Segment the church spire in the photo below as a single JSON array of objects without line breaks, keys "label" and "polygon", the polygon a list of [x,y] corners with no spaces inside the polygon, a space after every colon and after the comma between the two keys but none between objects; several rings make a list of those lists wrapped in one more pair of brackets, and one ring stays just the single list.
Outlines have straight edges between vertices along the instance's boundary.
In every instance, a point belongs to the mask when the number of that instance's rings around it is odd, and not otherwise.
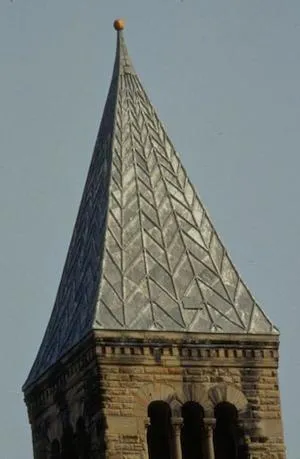
[{"label": "church spire", "polygon": [[71,242],[52,314],[34,365],[25,384],[26,388],[94,330],[178,332],[242,334],[271,334],[277,331],[257,304],[233,265],[180,161],[178,156],[142,86],[132,66],[123,36],[124,21],[118,20],[113,24],[117,32],[117,51],[111,83]]},{"label": "church spire", "polygon": [[117,32],[117,40],[116,63],[117,67],[118,65],[117,71],[119,75],[130,74],[130,73],[135,74],[129,55],[124,38],[123,30],[125,26],[125,22],[121,19],[114,20],[114,27]]}]

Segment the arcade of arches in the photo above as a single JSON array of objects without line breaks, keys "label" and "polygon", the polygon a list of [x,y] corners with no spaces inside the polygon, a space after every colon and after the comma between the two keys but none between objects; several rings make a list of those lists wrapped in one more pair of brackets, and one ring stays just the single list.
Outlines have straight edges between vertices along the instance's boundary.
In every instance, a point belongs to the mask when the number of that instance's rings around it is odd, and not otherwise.
[{"label": "arcade of arches", "polygon": [[[204,418],[204,410],[198,402],[189,401],[182,405],[180,417],[173,417],[168,402],[158,400],[150,403],[148,407],[148,419],[146,423],[146,437],[149,459],[249,459],[248,444],[243,430],[239,423],[237,410],[234,405],[228,402],[221,402],[215,408],[213,419]],[[56,439],[51,442],[51,459],[91,459],[91,444],[90,437],[86,430],[83,418],[78,418],[75,433],[71,426],[67,425],[60,440]]]},{"label": "arcade of arches", "polygon": [[149,459],[249,459],[248,444],[243,430],[238,421],[238,412],[234,405],[228,402],[221,402],[215,408],[215,417],[207,420],[204,416],[204,411],[201,405],[195,402],[188,402],[183,405],[181,409],[181,417],[176,418],[172,417],[170,406],[165,401],[155,401],[150,403],[148,410],[147,439],[148,451]]},{"label": "arcade of arches", "polygon": [[90,459],[91,451],[91,444],[90,437],[87,431],[85,425],[84,420],[82,417],[78,419],[76,426],[76,431],[74,432],[71,425],[67,425],[64,429],[61,441],[57,439],[53,440],[51,444],[51,459]]}]

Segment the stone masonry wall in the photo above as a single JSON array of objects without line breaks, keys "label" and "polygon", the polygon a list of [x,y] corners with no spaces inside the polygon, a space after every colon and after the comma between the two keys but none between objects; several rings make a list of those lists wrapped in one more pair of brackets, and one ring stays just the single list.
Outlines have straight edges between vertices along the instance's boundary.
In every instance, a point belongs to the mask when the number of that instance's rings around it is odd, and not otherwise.
[{"label": "stone masonry wall", "polygon": [[188,401],[196,401],[203,407],[207,421],[214,419],[214,408],[219,402],[227,401],[236,406],[241,424],[249,438],[251,459],[285,459],[285,454],[278,382],[278,337],[207,336],[200,340],[198,336],[183,336],[175,334],[164,334],[164,339],[158,339],[156,334],[106,335],[103,331],[71,355],[41,381],[25,396],[32,428],[35,459],[49,459],[51,442],[56,439],[61,442],[65,426],[69,424],[75,433],[78,418],[83,417],[92,442],[91,459],[148,459],[145,424],[148,420],[147,411],[149,404],[156,399],[166,401],[171,407],[172,417],[178,419],[181,414],[181,406]]},{"label": "stone masonry wall", "polygon": [[99,378],[95,354],[95,348],[90,344],[72,356],[68,356],[60,365],[47,375],[25,396],[32,432],[34,459],[51,459],[51,444],[54,440],[58,440],[61,447],[64,430],[70,426],[76,436],[76,424],[79,418],[83,418],[88,432],[90,436],[93,450],[91,459],[104,457],[102,452],[103,440],[103,423],[101,391],[99,384]]},{"label": "stone masonry wall", "polygon": [[106,437],[107,455],[109,459],[123,458],[128,459],[139,459],[146,456],[145,423],[147,416],[147,408],[150,402],[156,400],[163,400],[169,403],[174,417],[180,416],[180,406],[185,402],[191,400],[199,402],[205,410],[205,417],[210,418],[214,417],[214,408],[220,401],[228,401],[235,405],[239,412],[239,418],[249,436],[251,459],[285,459],[285,454],[278,383],[277,366],[278,356],[277,345],[273,343],[251,343],[239,345],[235,343],[200,346],[169,341],[163,345],[152,343],[119,345],[108,342],[97,346],[98,363],[101,367],[101,385],[105,394],[104,409],[107,425]]}]

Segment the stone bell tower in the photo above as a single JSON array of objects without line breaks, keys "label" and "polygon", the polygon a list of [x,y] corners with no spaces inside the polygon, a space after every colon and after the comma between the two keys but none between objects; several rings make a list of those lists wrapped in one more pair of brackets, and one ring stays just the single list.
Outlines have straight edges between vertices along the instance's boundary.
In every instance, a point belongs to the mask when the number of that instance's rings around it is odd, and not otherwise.
[{"label": "stone bell tower", "polygon": [[116,56],[111,83],[74,230],[52,314],[35,361],[23,388],[31,425],[35,459],[142,459],[285,459],[285,454],[278,383],[278,357],[279,333],[256,302],[240,277],[202,204],[131,63],[123,37],[124,22],[118,19],[114,24],[117,34]]}]

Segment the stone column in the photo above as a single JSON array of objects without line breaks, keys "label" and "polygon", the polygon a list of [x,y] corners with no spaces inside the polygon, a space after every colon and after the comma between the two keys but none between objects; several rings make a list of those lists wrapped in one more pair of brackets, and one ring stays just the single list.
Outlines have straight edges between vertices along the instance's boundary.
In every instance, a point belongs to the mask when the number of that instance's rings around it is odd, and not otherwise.
[{"label": "stone column", "polygon": [[206,438],[206,444],[207,454],[208,459],[215,459],[214,447],[213,438],[213,430],[217,421],[213,418],[204,418],[204,423]]},{"label": "stone column", "polygon": [[[238,426],[240,434],[238,441],[239,441],[239,445],[238,446],[243,449],[243,453],[245,456],[245,458],[250,459],[251,457],[250,451],[251,447],[251,438],[249,434],[250,429],[251,430],[250,426],[247,422],[240,420],[239,419]],[[246,455],[244,454],[247,453]]]},{"label": "stone column", "polygon": [[181,440],[181,430],[183,423],[183,419],[180,417],[172,417],[171,420],[173,428],[174,436],[174,455],[175,459],[182,459]]},{"label": "stone column", "polygon": [[150,425],[150,419],[148,416],[144,421],[144,426],[145,430],[144,433],[144,452],[141,456],[141,459],[147,459],[148,457],[148,446],[147,437],[148,429]]},{"label": "stone column", "polygon": [[250,435],[246,434],[245,435],[245,443],[247,446],[247,459],[251,459],[251,450],[250,452],[251,446],[251,440]]}]

